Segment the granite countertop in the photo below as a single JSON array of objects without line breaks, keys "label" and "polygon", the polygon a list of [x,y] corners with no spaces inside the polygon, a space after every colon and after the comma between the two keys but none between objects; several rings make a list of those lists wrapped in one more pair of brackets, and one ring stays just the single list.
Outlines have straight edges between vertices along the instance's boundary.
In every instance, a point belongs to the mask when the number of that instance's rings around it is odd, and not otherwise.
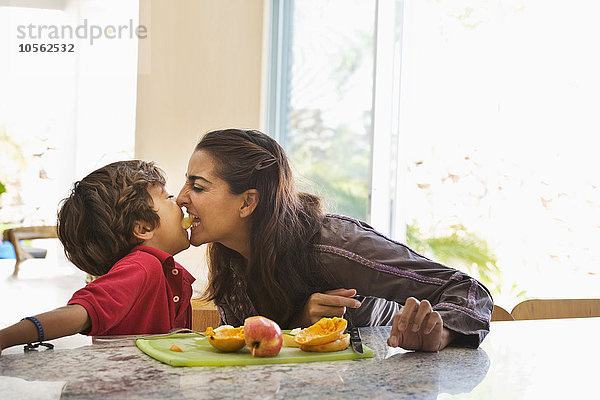
[{"label": "granite countertop", "polygon": [[[574,320],[521,321],[493,323],[491,332],[479,349],[449,348],[437,353],[418,353],[385,346],[390,327],[361,328],[362,341],[374,350],[375,357],[371,359],[310,363],[228,367],[172,367],[155,360],[141,352],[132,341],[108,342],[59,346],[53,350],[23,353],[21,349],[12,348],[0,355],[0,394],[27,396],[27,390],[44,395],[40,398],[117,398],[140,399],[301,398],[305,399],[342,398],[394,399],[479,398],[538,398],[542,397],[557,398],[595,393],[596,369],[586,368],[587,360],[597,364],[600,354],[595,345],[590,346],[600,333],[600,317]],[[560,342],[572,337],[568,332],[578,332],[577,339],[569,343]]]}]

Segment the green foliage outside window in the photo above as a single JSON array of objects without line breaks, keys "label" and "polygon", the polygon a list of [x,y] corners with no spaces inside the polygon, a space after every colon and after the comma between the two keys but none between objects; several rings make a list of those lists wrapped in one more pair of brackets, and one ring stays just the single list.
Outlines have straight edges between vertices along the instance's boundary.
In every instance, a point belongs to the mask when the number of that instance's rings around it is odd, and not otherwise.
[{"label": "green foliage outside window", "polygon": [[366,219],[369,173],[369,135],[364,131],[354,130],[347,126],[343,125],[333,129],[326,128],[321,125],[320,110],[305,110],[303,117],[305,127],[294,129],[287,137],[287,148],[302,190],[318,194],[331,203],[326,205],[326,211],[348,215],[362,220]]},{"label": "green foliage outside window", "polygon": [[[407,225],[407,236],[406,241],[407,245],[419,253],[441,263],[464,271],[484,284],[491,292],[493,296],[500,296],[503,282],[501,269],[497,265],[498,259],[488,246],[487,242],[476,234],[468,231],[463,224],[451,225],[449,234],[441,236],[428,236],[421,232],[420,228],[415,223]],[[520,291],[514,284],[510,290],[512,295],[518,298],[526,295],[525,290]]]}]

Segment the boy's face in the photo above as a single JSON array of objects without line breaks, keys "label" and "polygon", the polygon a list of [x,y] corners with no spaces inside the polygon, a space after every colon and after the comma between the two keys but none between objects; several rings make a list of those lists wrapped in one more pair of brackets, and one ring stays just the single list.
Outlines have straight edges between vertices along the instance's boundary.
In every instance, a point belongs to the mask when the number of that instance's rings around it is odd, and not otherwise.
[{"label": "boy's face", "polygon": [[187,231],[181,227],[181,222],[183,217],[183,213],[180,207],[176,204],[174,196],[170,195],[162,185],[153,185],[148,191],[152,198],[153,202],[153,207],[157,212],[160,219],[160,224],[152,232],[152,237],[144,241],[144,245],[150,246],[174,255],[188,248],[190,244]]}]

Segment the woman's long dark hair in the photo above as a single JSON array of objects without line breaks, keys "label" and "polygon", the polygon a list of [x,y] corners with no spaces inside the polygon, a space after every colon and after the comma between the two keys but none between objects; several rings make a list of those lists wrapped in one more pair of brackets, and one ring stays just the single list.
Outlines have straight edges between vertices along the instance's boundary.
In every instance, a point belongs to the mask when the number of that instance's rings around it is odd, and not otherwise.
[{"label": "woman's long dark hair", "polygon": [[[196,149],[208,152],[216,162],[215,173],[221,179],[227,182],[232,193],[240,194],[249,189],[256,189],[259,193],[259,202],[250,218],[250,241],[252,252],[243,272],[248,294],[258,314],[271,318],[285,327],[300,310],[311,293],[331,288],[331,279],[319,262],[316,252],[312,250],[312,244],[319,234],[322,225],[323,215],[320,198],[311,194],[297,192],[286,154],[279,144],[267,135],[253,130],[228,129],[210,132],[203,136]],[[218,243],[211,243],[208,248],[209,282],[205,297],[217,301],[224,299],[234,288],[233,272],[229,264],[243,261],[238,253]]]}]

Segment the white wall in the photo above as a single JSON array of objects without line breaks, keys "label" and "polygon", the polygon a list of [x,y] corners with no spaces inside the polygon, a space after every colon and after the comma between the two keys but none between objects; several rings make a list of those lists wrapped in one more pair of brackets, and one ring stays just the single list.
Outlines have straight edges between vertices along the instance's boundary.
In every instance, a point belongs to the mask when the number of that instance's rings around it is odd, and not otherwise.
[{"label": "white wall", "polygon": [[[91,44],[88,39],[78,39],[77,82],[76,100],[77,99],[75,127],[75,174],[78,178],[110,162],[131,158],[134,152],[135,132],[135,107],[136,101],[138,37],[125,34],[120,38],[102,38]],[[139,13],[138,2],[134,0],[70,0],[65,11],[78,24],[82,24],[87,20],[88,24],[93,24],[103,27],[110,25],[130,25],[137,26]]]},{"label": "white wall", "polygon": [[[170,191],[176,194],[183,184],[188,158],[201,135],[210,130],[228,127],[258,128],[260,123],[263,16],[263,0],[192,0],[178,1],[177,5],[165,0],[142,1],[140,8],[140,23],[149,28],[148,38],[140,41],[135,157],[155,161],[167,171]],[[204,249],[192,248],[176,257],[198,280],[195,288],[200,291],[206,280]]]}]

